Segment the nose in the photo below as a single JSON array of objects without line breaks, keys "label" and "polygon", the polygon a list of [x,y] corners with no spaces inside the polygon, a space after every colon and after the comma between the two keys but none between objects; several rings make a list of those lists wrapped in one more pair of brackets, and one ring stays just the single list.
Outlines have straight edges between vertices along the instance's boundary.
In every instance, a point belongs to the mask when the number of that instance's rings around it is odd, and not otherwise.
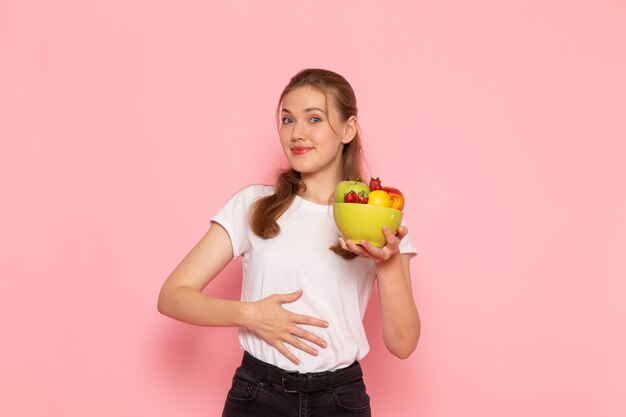
[{"label": "nose", "polygon": [[291,133],[291,141],[295,141],[304,140],[304,128],[302,124],[302,123],[295,122],[294,121],[293,126]]}]

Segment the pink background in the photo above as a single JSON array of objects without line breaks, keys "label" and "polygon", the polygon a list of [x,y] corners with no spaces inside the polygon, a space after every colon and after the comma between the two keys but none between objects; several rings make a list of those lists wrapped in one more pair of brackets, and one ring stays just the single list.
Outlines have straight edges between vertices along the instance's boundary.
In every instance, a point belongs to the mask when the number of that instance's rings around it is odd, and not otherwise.
[{"label": "pink background", "polygon": [[[406,216],[420,254],[412,263],[415,295],[423,322],[422,338],[415,354],[405,362],[392,357],[382,346],[377,298],[372,300],[366,319],[373,350],[363,363],[375,415],[444,417],[527,416],[626,416],[625,355],[626,148],[626,5],[617,1],[320,1],[315,3],[238,1],[214,3],[197,1],[0,1],[0,234],[1,416],[218,416],[240,353],[233,329],[205,329],[176,322],[156,313],[156,298],[162,282],[209,226],[209,218],[234,192],[248,183],[270,181],[282,160],[273,120],[277,96],[291,75],[305,67],[326,67],[347,76],[357,93],[370,172],[403,190],[408,198]],[[207,291],[232,298],[239,296],[239,262],[233,263]]]}]

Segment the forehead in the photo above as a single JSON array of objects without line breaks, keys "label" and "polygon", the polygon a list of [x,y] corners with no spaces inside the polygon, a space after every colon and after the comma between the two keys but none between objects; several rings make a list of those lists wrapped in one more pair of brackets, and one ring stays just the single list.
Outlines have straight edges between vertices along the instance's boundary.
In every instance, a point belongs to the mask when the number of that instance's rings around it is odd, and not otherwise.
[{"label": "forehead", "polygon": [[329,103],[325,94],[320,90],[316,88],[308,86],[300,87],[291,91],[284,96],[281,105],[281,109],[289,110],[291,112],[301,112],[311,108],[318,108],[324,110],[328,109],[329,111],[333,109],[332,101]]}]

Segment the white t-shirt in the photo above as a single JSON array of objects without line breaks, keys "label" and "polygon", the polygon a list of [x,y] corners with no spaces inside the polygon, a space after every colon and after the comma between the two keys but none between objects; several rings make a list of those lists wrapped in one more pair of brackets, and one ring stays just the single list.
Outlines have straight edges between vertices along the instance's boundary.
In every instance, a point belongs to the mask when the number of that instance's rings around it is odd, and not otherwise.
[{"label": "white t-shirt", "polygon": [[[252,203],[262,197],[273,194],[274,187],[266,185],[251,185],[236,193],[211,220],[223,226],[230,236],[234,257],[242,256],[243,270],[242,301],[255,301],[274,294],[290,293],[302,288],[303,294],[296,302],[283,304],[284,308],[295,313],[309,315],[329,322],[329,328],[302,325],[300,326],[322,337],[327,343],[326,349],[314,346],[319,352],[319,356],[313,356],[290,345],[284,344],[301,361],[300,365],[293,364],[276,349],[246,329],[239,328],[240,346],[256,358],[284,369],[305,372],[316,372],[343,368],[364,357],[370,351],[362,321],[370,296],[376,274],[374,262],[358,257],[348,261],[330,251],[329,247],[337,243],[339,235],[334,222],[332,206],[316,204],[297,196],[291,206],[279,219],[280,233],[273,239],[262,239],[253,233],[248,222]],[[400,253],[417,254],[408,234],[401,240]]]}]

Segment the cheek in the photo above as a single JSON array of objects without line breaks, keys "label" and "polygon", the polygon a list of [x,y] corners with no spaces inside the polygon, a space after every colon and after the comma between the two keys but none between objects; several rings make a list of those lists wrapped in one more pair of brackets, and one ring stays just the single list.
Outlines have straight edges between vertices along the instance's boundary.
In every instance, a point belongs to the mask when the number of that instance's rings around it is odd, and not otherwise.
[{"label": "cheek", "polygon": [[334,132],[330,131],[325,135],[324,139],[324,143],[326,147],[330,150],[335,150],[336,148],[341,146],[341,138],[337,136]]},{"label": "cheek", "polygon": [[288,143],[289,143],[290,136],[286,130],[287,129],[280,129],[278,133],[279,133],[279,140],[282,146]]}]

